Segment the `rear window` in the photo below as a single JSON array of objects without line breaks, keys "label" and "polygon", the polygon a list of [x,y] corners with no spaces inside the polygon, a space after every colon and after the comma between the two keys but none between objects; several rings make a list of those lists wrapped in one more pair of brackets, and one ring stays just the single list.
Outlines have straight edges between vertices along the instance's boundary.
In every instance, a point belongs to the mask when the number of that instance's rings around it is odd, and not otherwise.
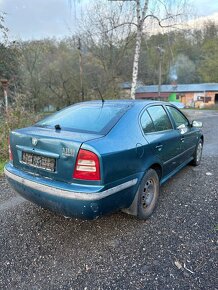
[{"label": "rear window", "polygon": [[59,125],[61,129],[66,130],[81,132],[105,134],[112,128],[126,111],[128,108],[128,104],[108,104],[104,103],[94,104],[86,103],[88,104],[81,104],[72,106],[62,110],[56,113],[37,123],[36,122],[36,126],[53,128],[57,125]]}]

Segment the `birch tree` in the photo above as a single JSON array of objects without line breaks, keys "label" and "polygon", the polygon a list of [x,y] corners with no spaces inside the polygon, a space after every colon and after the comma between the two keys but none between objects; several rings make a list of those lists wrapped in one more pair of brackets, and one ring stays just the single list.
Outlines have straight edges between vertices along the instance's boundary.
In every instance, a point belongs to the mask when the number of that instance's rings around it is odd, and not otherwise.
[{"label": "birch tree", "polygon": [[132,81],[131,91],[131,95],[130,95],[132,99],[135,99],[135,95],[137,83],[138,73],[138,67],[140,54],[141,46],[141,41],[142,37],[143,27],[144,22],[146,13],[148,9],[148,6],[149,0],[145,0],[143,7],[141,9],[141,5],[140,0],[136,0],[136,8],[137,26],[136,41],[134,58],[133,62]]},{"label": "birch tree", "polygon": [[[135,51],[134,55],[132,75],[131,98],[135,100],[135,95],[137,83],[139,62],[141,47],[142,36],[145,29],[145,22],[148,18],[152,19],[156,21],[160,27],[165,28],[175,26],[179,15],[180,16],[183,15],[183,10],[185,6],[186,0],[156,0],[120,0],[123,2],[133,2],[133,8],[136,12],[136,21],[131,23],[136,26],[136,36]],[[111,1],[118,1],[116,0],[108,0]],[[127,23],[123,23],[124,26]]]}]

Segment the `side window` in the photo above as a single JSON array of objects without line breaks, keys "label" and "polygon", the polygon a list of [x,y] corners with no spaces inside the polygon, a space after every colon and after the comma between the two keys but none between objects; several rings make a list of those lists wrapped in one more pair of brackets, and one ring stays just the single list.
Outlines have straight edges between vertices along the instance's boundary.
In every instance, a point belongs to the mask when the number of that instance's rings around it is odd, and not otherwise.
[{"label": "side window", "polygon": [[188,121],[182,113],[175,108],[170,106],[167,106],[167,108],[172,116],[176,124],[176,128],[177,127],[183,124],[186,126],[188,126],[189,122],[188,124]]},{"label": "side window", "polygon": [[151,118],[147,112],[148,111],[144,111],[141,117],[141,125],[144,132],[145,133],[150,133],[155,131],[154,125],[151,119]]},{"label": "side window", "polygon": [[158,105],[160,106],[154,106],[150,107],[147,109],[150,116],[153,122],[155,129],[155,131],[163,131],[172,129],[172,125],[169,119],[167,114],[162,106]]}]

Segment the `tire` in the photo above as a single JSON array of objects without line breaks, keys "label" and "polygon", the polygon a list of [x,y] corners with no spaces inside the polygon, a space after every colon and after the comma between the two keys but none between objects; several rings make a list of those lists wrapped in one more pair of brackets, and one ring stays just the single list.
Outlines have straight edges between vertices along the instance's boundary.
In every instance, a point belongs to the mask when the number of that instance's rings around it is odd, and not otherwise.
[{"label": "tire", "polygon": [[149,169],[145,174],[141,182],[138,193],[137,215],[138,218],[144,220],[148,219],[153,213],[157,205],[159,195],[160,185],[159,178],[155,170],[151,169]]},{"label": "tire", "polygon": [[203,143],[202,139],[200,139],[196,148],[195,152],[193,156],[194,158],[192,162],[190,163],[194,166],[198,166],[200,164],[201,160],[203,147]]}]

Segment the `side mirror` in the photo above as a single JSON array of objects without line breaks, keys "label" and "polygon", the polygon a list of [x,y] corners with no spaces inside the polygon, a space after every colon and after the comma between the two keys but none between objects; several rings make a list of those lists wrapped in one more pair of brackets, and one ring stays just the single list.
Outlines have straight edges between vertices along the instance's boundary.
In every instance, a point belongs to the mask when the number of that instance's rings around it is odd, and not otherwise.
[{"label": "side mirror", "polygon": [[177,128],[180,132],[181,134],[185,134],[188,130],[188,129],[185,124],[182,124],[177,127]]},{"label": "side mirror", "polygon": [[192,127],[198,128],[202,128],[203,127],[203,123],[200,121],[194,121],[196,120],[192,121]]}]

